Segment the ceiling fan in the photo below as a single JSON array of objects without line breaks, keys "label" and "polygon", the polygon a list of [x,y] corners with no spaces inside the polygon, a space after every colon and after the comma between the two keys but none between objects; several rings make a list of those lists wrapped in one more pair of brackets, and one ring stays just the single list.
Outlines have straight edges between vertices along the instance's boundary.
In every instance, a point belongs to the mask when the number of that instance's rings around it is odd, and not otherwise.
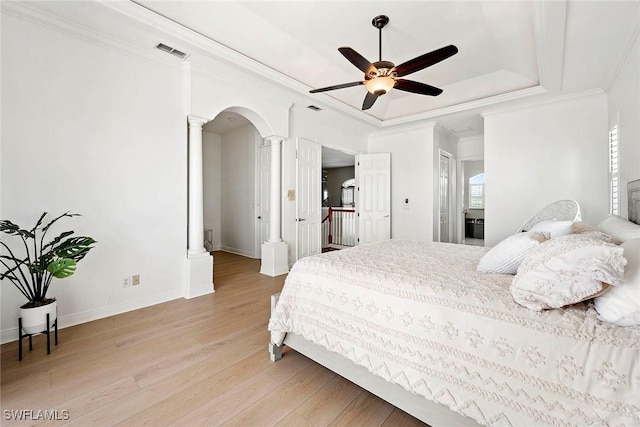
[{"label": "ceiling fan", "polygon": [[371,108],[379,96],[383,95],[393,88],[404,91],[425,95],[437,96],[442,93],[442,89],[427,84],[400,78],[428,67],[450,57],[458,52],[457,46],[451,45],[447,46],[422,55],[396,66],[391,62],[382,60],[382,29],[389,23],[389,18],[384,15],[378,15],[372,21],[372,25],[379,29],[379,61],[371,63],[351,47],[339,47],[339,52],[354,65],[365,73],[364,80],[342,84],[311,90],[310,93],[322,92],[361,85],[365,85],[367,93],[363,103],[362,110]]}]

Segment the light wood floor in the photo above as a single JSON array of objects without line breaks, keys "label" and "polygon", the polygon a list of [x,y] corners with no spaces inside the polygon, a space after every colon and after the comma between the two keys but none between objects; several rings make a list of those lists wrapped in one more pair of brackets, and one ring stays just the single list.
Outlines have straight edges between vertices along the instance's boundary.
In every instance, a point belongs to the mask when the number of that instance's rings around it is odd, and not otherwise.
[{"label": "light wood floor", "polygon": [[[419,421],[294,351],[285,351],[284,359],[276,363],[270,362],[267,348],[269,334],[266,328],[270,310],[269,296],[281,290],[285,276],[273,278],[259,274],[260,261],[215,251],[214,281],[216,289],[214,294],[189,300],[181,299],[68,328],[59,331],[59,343],[47,357],[45,336],[34,337],[34,349],[30,353],[26,344],[23,361],[17,362],[17,341],[3,345],[1,351],[1,387],[2,425],[155,426],[165,425],[294,426],[403,426],[424,425]],[[39,410],[58,411],[58,421],[19,422],[9,419],[6,410],[32,410],[35,419]]]}]

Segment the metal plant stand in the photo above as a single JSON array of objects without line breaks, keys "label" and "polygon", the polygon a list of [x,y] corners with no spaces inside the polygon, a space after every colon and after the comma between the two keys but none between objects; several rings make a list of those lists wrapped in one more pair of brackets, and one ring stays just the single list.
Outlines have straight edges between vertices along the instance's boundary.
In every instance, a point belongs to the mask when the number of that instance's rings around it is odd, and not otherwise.
[{"label": "metal plant stand", "polygon": [[[46,321],[47,329],[44,331],[32,334],[23,334],[22,324],[22,320],[21,316],[18,320],[19,326],[19,361],[23,360],[22,359],[22,339],[28,337],[29,339],[29,350],[32,351],[32,337],[41,333],[46,333],[47,337],[47,354],[50,354],[50,336],[51,328],[49,320],[50,320],[50,315],[48,312],[46,315]],[[58,344],[58,321],[57,316],[53,325],[54,331],[54,340],[56,347]]]}]

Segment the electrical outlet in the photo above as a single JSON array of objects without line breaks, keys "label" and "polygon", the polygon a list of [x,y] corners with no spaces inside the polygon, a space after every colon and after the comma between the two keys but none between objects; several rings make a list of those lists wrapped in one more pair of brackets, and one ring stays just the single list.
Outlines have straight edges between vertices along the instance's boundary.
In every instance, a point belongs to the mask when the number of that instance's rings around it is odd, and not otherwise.
[{"label": "electrical outlet", "polygon": [[132,286],[136,286],[141,284],[140,279],[140,275],[133,275],[132,278]]},{"label": "electrical outlet", "polygon": [[126,288],[131,286],[131,278],[129,277],[125,277],[123,281],[123,288]]}]

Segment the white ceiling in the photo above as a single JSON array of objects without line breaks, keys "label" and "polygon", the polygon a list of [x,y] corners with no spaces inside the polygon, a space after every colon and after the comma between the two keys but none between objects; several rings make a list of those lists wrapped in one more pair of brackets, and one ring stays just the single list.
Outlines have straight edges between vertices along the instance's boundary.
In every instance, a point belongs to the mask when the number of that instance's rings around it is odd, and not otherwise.
[{"label": "white ceiling", "polygon": [[[434,97],[393,90],[379,99],[371,109],[363,112],[361,108],[366,89],[360,86],[311,95],[312,99],[343,108],[355,115],[368,115],[389,124],[427,117],[435,117],[541,92],[576,91],[607,87],[638,28],[640,1],[586,1],[582,0],[522,1],[313,1],[176,1],[136,0],[138,4],[211,39],[279,73],[300,87],[300,83],[309,89],[362,80],[364,74],[345,59],[336,48],[348,45],[373,62],[378,60],[378,30],[370,24],[373,17],[380,14],[389,15],[390,21],[383,31],[382,59],[399,64],[422,54],[450,44],[457,45],[459,53],[444,61],[405,77],[445,89],[442,95]],[[451,124],[462,131],[479,125],[477,117],[467,115],[469,120]]]}]

